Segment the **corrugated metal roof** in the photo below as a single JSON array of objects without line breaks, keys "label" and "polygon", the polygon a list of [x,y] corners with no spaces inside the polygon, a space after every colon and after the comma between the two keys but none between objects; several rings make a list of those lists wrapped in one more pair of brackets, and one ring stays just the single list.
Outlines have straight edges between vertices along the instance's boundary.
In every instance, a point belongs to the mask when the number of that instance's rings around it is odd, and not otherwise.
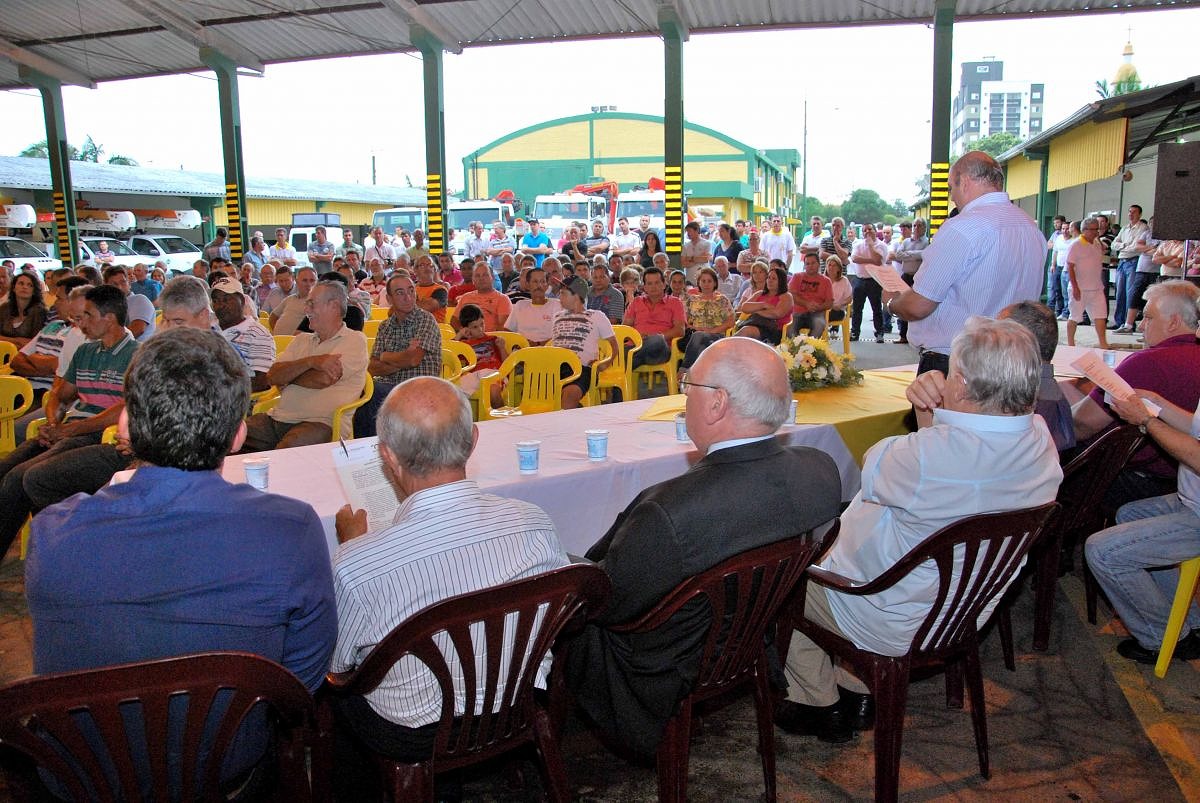
[{"label": "corrugated metal roof", "polygon": [[[74,192],[93,192],[223,198],[225,181],[222,174],[90,163],[72,161],[71,165],[72,183]],[[383,206],[426,206],[426,194],[424,189],[338,183],[309,180],[250,177],[246,181],[246,198],[293,200],[312,200],[374,203]],[[0,187],[36,190],[51,190],[51,183],[48,160],[17,157],[0,157]]]},{"label": "corrugated metal roof", "polygon": [[[1129,121],[1126,143],[1126,160],[1130,162],[1139,150],[1151,148],[1162,142],[1200,131],[1200,74],[1180,81],[1089,103],[1062,121],[1001,154],[997,160],[1004,163],[1021,154],[1032,151],[1044,151],[1052,140],[1089,121],[1100,122],[1126,117]],[[1164,125],[1163,121],[1172,114],[1171,120]],[[1144,155],[1153,153],[1147,150]]]},{"label": "corrugated metal roof", "polygon": [[[658,0],[417,0],[414,14],[391,10],[404,7],[406,0],[146,0],[139,1],[158,5],[223,36],[266,62],[293,61],[337,55],[361,55],[412,50],[408,17],[424,17],[451,40],[453,47],[577,38],[658,34]],[[90,0],[82,7],[77,0],[4,0],[0,38],[47,58],[96,81],[204,70],[194,41],[165,30],[161,22],[118,0]],[[693,33],[746,29],[921,23],[932,20],[935,0],[673,0]],[[1095,0],[957,0],[956,16],[958,20],[1148,10],[1200,6],[1200,0],[1119,0],[1095,8]],[[19,77],[16,62],[0,59],[0,90],[29,85]]]}]

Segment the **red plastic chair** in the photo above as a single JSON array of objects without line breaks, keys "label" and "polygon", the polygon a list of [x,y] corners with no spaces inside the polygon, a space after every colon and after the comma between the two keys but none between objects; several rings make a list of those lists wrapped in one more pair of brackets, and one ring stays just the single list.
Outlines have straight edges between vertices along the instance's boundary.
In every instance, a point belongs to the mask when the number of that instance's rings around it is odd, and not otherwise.
[{"label": "red plastic chair", "polygon": [[767,801],[776,800],[774,729],[771,696],[765,649],[765,635],[809,565],[835,537],[839,527],[837,521],[822,542],[814,541],[810,532],[738,554],[676,587],[656,606],[635,622],[610,628],[616,632],[636,633],[656,630],[688,604],[701,598],[711,610],[711,621],[704,640],[697,679],[690,693],[680,703],[677,713],[669,721],[657,752],[658,801],[668,803],[687,800],[687,781],[693,708],[698,704],[753,681],[760,751]]},{"label": "red plastic chair", "polygon": [[[423,663],[436,678],[442,694],[442,707],[431,758],[418,764],[407,764],[379,755],[375,758],[385,784],[395,802],[434,799],[434,773],[477,763],[531,742],[541,755],[547,790],[554,801],[568,801],[569,791],[554,724],[548,711],[533,698],[535,672],[565,626],[582,611],[599,609],[606,601],[611,587],[608,577],[598,566],[574,564],[541,575],[453,597],[423,609],[392,630],[353,671],[328,675],[327,686],[333,693],[363,695],[375,690],[395,664],[409,654]],[[442,649],[453,649],[462,671],[466,696],[464,712],[456,712],[454,684]],[[486,655],[486,675],[477,678],[473,633]],[[511,663],[501,667],[507,619],[510,615]],[[434,636],[446,634],[451,643]]]},{"label": "red plastic chair", "polygon": [[[60,779],[73,801],[143,800],[143,787],[148,783],[155,800],[226,801],[220,775],[226,754],[246,715],[259,703],[265,703],[272,715],[267,720],[276,730],[279,781],[274,800],[307,801],[311,799],[304,749],[309,726],[315,722],[312,699],[304,685],[286,669],[260,656],[235,652],[214,652],[92,670],[31,677],[0,687],[0,745],[11,747]],[[146,738],[133,743],[127,729],[127,717],[139,712]],[[187,697],[186,716],[168,711],[181,695]],[[139,765],[149,771],[145,778],[139,777]],[[202,747],[208,757],[201,762]]]},{"label": "red plastic chair", "polygon": [[[1031,509],[969,517],[940,529],[874,581],[859,585],[835,573],[815,566],[808,569],[809,580],[843,595],[874,595],[892,587],[924,562],[935,561],[940,579],[934,604],[915,635],[909,653],[894,658],[859,649],[848,640],[803,618],[803,595],[792,614],[794,625],[824,650],[851,665],[875,696],[875,800],[892,801],[897,799],[901,741],[909,678],[912,670],[932,665],[963,663],[971,701],[971,711],[981,775],[990,777],[983,685],[979,659],[977,620],[989,602],[1005,589],[1040,536],[1057,503],[1050,503]],[[947,674],[947,701],[952,698],[957,670]],[[953,572],[955,552],[962,555],[962,569],[957,575]]]}]

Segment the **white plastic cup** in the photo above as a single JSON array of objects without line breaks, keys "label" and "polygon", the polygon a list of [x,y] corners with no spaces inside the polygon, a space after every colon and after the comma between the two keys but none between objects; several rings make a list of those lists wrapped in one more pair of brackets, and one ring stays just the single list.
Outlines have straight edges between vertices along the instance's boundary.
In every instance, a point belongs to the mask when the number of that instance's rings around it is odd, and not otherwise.
[{"label": "white plastic cup", "polygon": [[585,430],[588,458],[591,461],[601,461],[606,460],[609,431],[601,429]]},{"label": "white plastic cup", "polygon": [[677,441],[684,442],[689,440],[686,423],[686,417],[685,413],[679,413],[674,417],[675,427],[675,433]]},{"label": "white plastic cup", "polygon": [[794,397],[790,403],[790,408],[789,417],[787,423],[792,424],[796,423],[798,407],[798,400]]},{"label": "white plastic cup", "polygon": [[1106,365],[1111,368],[1116,366],[1116,353],[1112,350],[1105,350],[1103,353],[1103,360]]},{"label": "white plastic cup", "polygon": [[270,459],[266,457],[252,457],[244,460],[243,465],[246,483],[255,488],[264,491],[268,489],[269,483],[269,469]]},{"label": "white plastic cup", "polygon": [[530,441],[522,441],[516,443],[519,473],[522,474],[537,474],[539,465],[539,458],[540,440],[532,440]]}]

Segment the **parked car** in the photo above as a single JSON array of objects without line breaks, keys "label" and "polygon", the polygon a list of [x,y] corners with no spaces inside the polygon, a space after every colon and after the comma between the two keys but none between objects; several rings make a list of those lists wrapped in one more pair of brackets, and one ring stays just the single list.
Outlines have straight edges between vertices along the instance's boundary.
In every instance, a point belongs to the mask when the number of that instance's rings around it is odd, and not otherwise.
[{"label": "parked car", "polygon": [[11,259],[19,271],[25,264],[33,264],[43,277],[47,272],[63,267],[61,260],[48,257],[45,252],[32,243],[17,237],[5,236],[0,236],[0,261]]},{"label": "parked car", "polygon": [[202,258],[201,247],[177,235],[145,235],[133,235],[124,242],[132,251],[139,255],[148,266],[160,260],[166,263],[169,275],[189,273],[196,261]]},{"label": "parked car", "polygon": [[146,258],[134,252],[126,244],[115,238],[98,236],[79,237],[80,263],[102,268],[95,260],[95,254],[99,249],[99,243],[104,240],[108,245],[108,251],[114,255],[113,264],[131,268],[138,263],[147,263]]}]

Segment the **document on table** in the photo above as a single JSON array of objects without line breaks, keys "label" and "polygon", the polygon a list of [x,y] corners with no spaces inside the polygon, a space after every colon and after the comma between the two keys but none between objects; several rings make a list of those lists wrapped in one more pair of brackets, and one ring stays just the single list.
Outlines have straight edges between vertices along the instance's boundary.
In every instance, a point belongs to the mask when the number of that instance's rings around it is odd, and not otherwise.
[{"label": "document on table", "polygon": [[354,510],[363,509],[367,512],[368,531],[375,531],[391,525],[399,505],[393,488],[386,476],[382,459],[378,456],[378,438],[365,438],[346,443],[340,443],[333,447],[334,466],[346,497]]},{"label": "document on table", "polygon": [[867,264],[863,265],[871,276],[879,283],[884,291],[900,293],[910,289],[907,283],[905,283],[897,271],[889,264],[877,265]]},{"label": "document on table", "polygon": [[[1105,391],[1105,402],[1111,404],[1113,398],[1125,398],[1134,393],[1134,389],[1108,365],[1104,362],[1100,353],[1091,351],[1082,355],[1070,364],[1098,386]],[[1157,415],[1161,411],[1161,407],[1143,397],[1142,401],[1151,415]]]}]

